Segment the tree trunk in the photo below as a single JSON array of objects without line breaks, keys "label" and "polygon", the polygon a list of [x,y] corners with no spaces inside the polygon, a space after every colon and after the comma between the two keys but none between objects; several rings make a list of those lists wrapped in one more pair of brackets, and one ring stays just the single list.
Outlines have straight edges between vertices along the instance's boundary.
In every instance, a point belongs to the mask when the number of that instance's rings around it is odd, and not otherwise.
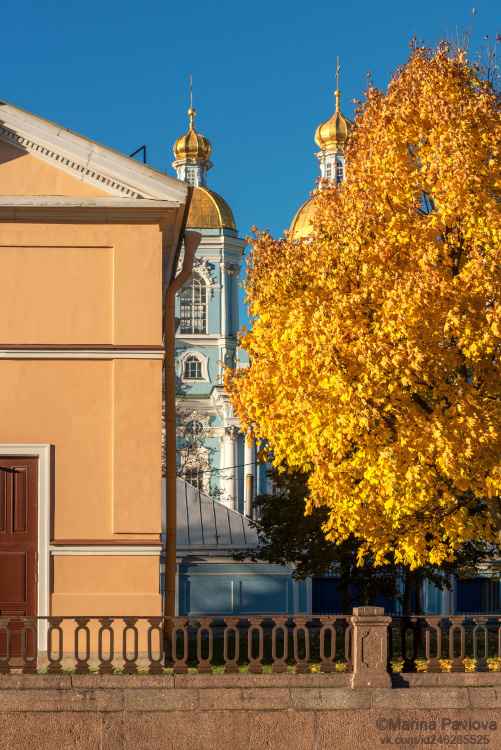
[{"label": "tree trunk", "polygon": [[406,571],[403,597],[402,610],[402,616],[411,616],[412,612],[412,598],[413,584],[414,584],[412,575],[410,571]]},{"label": "tree trunk", "polygon": [[421,582],[419,581],[414,581],[415,599],[415,615],[422,615],[421,596],[422,590],[421,586]]},{"label": "tree trunk", "polygon": [[346,570],[348,571],[342,573],[339,582],[338,589],[341,595],[343,615],[352,615],[353,604],[350,592],[350,569]]},{"label": "tree trunk", "polygon": [[497,531],[499,540],[501,544],[501,497],[493,497],[491,498],[485,498],[486,503],[493,523]]}]

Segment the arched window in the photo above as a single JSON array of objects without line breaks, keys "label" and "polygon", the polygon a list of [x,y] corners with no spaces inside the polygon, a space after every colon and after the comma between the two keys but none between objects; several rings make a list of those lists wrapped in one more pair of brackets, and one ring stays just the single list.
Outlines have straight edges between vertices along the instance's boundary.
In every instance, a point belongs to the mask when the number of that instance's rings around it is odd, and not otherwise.
[{"label": "arched window", "polygon": [[181,310],[180,308],[181,315],[180,334],[203,334],[207,333],[207,288],[203,279],[197,274],[193,274],[188,283],[182,288],[180,296]]},{"label": "arched window", "polygon": [[336,160],[336,183],[338,184],[342,182],[344,178],[344,173],[342,161]]},{"label": "arched window", "polygon": [[194,355],[189,355],[184,361],[184,374],[183,372],[184,379],[202,379],[202,364],[199,358]]}]

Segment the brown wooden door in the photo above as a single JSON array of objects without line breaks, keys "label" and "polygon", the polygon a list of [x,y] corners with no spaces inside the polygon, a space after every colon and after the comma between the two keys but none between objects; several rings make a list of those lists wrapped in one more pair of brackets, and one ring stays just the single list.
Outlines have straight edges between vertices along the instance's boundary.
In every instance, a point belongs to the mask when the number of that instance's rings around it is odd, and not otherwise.
[{"label": "brown wooden door", "polygon": [[[0,457],[0,616],[37,615],[37,517],[38,495],[38,458]],[[19,632],[12,635],[12,657],[20,654],[21,641]],[[2,637],[0,651],[5,651],[5,643]],[[12,630],[20,630],[18,625]]]}]

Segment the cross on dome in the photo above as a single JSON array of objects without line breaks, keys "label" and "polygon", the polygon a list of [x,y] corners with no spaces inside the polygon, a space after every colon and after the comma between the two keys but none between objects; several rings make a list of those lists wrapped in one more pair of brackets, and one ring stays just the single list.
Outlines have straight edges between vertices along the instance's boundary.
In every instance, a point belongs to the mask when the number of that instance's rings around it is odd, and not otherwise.
[{"label": "cross on dome", "polygon": [[331,118],[319,125],[315,134],[315,140],[317,144],[324,152],[337,149],[344,148],[347,143],[354,124],[354,122],[345,117],[341,112],[340,105],[341,92],[339,88],[339,74],[340,72],[339,57],[337,57],[336,80],[336,89],[334,93],[336,101],[335,111]]}]

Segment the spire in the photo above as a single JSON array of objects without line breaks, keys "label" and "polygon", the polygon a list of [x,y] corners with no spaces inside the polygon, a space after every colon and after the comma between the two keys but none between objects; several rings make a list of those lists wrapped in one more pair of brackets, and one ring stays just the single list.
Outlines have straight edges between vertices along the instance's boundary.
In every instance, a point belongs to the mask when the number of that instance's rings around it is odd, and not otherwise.
[{"label": "spire", "polygon": [[335,111],[340,113],[340,102],[341,92],[339,89],[339,78],[340,68],[341,70],[339,63],[339,56],[337,56],[336,82],[336,90],[334,93],[336,100],[336,107]]},{"label": "spire", "polygon": [[193,91],[192,76],[190,76],[190,106],[188,113],[190,120],[190,124],[188,132],[176,141],[174,145],[174,152],[175,160],[172,164],[176,170],[178,178],[196,187],[207,187],[207,181],[206,176],[207,170],[211,168],[212,164],[209,160],[211,153],[211,146],[210,141],[195,130],[194,121],[196,112],[193,106]]},{"label": "spire", "polygon": [[196,114],[196,110],[193,107],[193,90],[192,75],[190,75],[190,108],[188,112],[190,119],[190,130],[193,131],[195,130],[194,125],[194,119]]},{"label": "spire", "polygon": [[336,106],[334,114],[326,121],[322,123],[317,129],[314,139],[323,152],[330,151],[344,151],[347,142],[354,123],[342,114],[340,108],[340,104],[341,92],[339,88],[339,74],[341,68],[339,64],[339,57],[337,57],[336,80],[337,87],[334,93],[336,101]]},{"label": "spire", "polygon": [[315,132],[315,140],[321,151],[318,155],[320,166],[321,177],[329,183],[341,183],[345,176],[344,154],[354,123],[342,114],[340,107],[341,92],[339,86],[339,76],[341,68],[337,56],[336,79],[336,89],[334,93],[336,102],[334,114],[326,121],[320,124]]}]

